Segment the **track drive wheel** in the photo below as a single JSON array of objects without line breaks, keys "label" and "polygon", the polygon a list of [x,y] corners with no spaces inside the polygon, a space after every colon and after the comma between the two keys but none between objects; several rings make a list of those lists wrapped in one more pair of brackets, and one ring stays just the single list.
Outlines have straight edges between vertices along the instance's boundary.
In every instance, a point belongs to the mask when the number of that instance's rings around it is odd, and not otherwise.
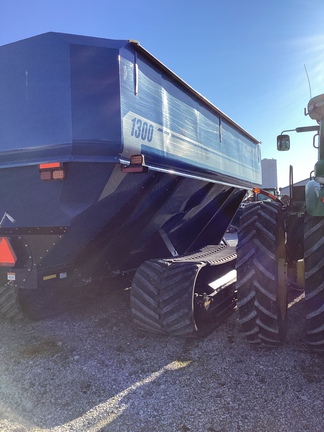
[{"label": "track drive wheel", "polygon": [[316,351],[324,351],[324,264],[324,217],[314,217],[307,214],[305,218],[304,233],[304,255],[305,277],[306,320],[307,330],[307,341],[310,347]]},{"label": "track drive wheel", "polygon": [[259,202],[248,205],[243,211],[240,221],[240,228],[238,233],[237,260],[236,266],[237,272],[237,290],[239,314],[239,319],[246,341],[257,346],[275,346],[284,342],[286,336],[287,318],[286,256],[285,241],[284,219],[281,204],[273,202]]}]

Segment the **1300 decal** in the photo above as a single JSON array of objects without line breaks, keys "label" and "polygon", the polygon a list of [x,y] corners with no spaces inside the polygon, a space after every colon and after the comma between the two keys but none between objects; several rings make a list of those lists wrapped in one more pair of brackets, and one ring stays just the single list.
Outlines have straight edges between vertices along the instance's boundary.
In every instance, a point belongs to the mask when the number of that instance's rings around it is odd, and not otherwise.
[{"label": "1300 decal", "polygon": [[145,141],[151,142],[153,138],[153,133],[154,129],[152,124],[148,124],[147,122],[135,117],[131,120],[132,122],[131,136],[133,136],[136,138],[140,138],[144,141],[147,140]]}]

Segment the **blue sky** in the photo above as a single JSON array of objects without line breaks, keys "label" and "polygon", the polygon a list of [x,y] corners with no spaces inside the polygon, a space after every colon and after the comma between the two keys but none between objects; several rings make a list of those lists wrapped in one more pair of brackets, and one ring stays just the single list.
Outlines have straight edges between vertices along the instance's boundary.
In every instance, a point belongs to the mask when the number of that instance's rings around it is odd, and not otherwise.
[{"label": "blue sky", "polygon": [[291,133],[291,151],[283,153],[276,152],[276,137],[281,131],[315,123],[303,113],[311,94],[304,65],[307,69],[311,85],[312,96],[324,93],[324,0],[160,0],[114,0],[0,0],[0,45],[50,31],[62,32],[115,39],[135,39],[174,72],[260,141],[262,158],[275,158],[278,162],[278,186],[287,186],[289,165],[294,165],[294,181],[307,178],[317,159],[317,152],[312,146],[312,133]]}]

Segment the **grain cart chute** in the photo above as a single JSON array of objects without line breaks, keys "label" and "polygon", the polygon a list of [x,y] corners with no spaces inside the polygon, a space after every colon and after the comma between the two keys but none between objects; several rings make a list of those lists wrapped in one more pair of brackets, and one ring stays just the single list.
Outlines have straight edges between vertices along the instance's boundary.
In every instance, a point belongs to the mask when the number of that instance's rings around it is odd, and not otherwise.
[{"label": "grain cart chute", "polygon": [[48,315],[72,287],[87,286],[91,289],[100,281],[122,274],[135,274],[131,291],[131,307],[135,322],[143,329],[171,334],[194,335],[210,329],[215,318],[225,316],[233,307],[236,251],[221,240],[248,188],[261,185],[259,142],[184,82],[137,43],[132,41],[117,41],[56,33],[48,33],[0,47],[0,216],[2,220],[0,231],[0,269],[1,279],[0,310],[4,316],[15,316],[22,312],[35,319]]},{"label": "grain cart chute", "polygon": [[306,186],[293,186],[293,170],[290,166],[290,200],[284,204],[277,201],[252,203],[245,209],[241,218],[241,225],[238,236],[237,259],[237,276],[238,304],[242,329],[247,341],[256,345],[275,346],[285,341],[287,321],[287,291],[291,286],[305,291],[307,341],[311,349],[320,351],[324,351],[324,123],[324,94],[311,99],[308,105],[308,115],[319,124],[285,131],[277,137],[277,147],[279,151],[290,150],[290,137],[285,133],[290,131],[314,133],[313,146],[318,149],[318,160]]}]

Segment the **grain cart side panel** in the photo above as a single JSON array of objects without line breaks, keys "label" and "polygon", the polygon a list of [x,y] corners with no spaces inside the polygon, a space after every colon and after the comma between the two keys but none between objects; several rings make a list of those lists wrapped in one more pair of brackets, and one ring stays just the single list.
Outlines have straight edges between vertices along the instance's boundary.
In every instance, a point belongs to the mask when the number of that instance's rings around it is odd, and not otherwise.
[{"label": "grain cart side panel", "polygon": [[[10,244],[17,257],[14,265],[0,259],[0,272],[5,283],[19,290],[42,290],[47,287],[70,286],[136,269],[145,260],[191,253],[209,243],[218,244],[231,221],[247,189],[261,184],[260,151],[257,140],[184,82],[139,45],[129,41],[116,41],[63,34],[47,33],[0,48],[0,87],[3,97],[0,104],[0,237]],[[141,163],[134,167],[130,158],[139,154]]]},{"label": "grain cart side panel", "polygon": [[146,164],[152,168],[164,170],[174,169],[178,172],[189,175],[197,175],[224,182],[235,184],[260,183],[260,159],[259,148],[251,137],[237,125],[182,82],[175,76],[170,77],[169,71],[154,62],[141,47],[136,47],[135,53],[123,50],[121,58],[121,103],[124,146],[122,156],[128,158],[133,154],[144,153]]}]

